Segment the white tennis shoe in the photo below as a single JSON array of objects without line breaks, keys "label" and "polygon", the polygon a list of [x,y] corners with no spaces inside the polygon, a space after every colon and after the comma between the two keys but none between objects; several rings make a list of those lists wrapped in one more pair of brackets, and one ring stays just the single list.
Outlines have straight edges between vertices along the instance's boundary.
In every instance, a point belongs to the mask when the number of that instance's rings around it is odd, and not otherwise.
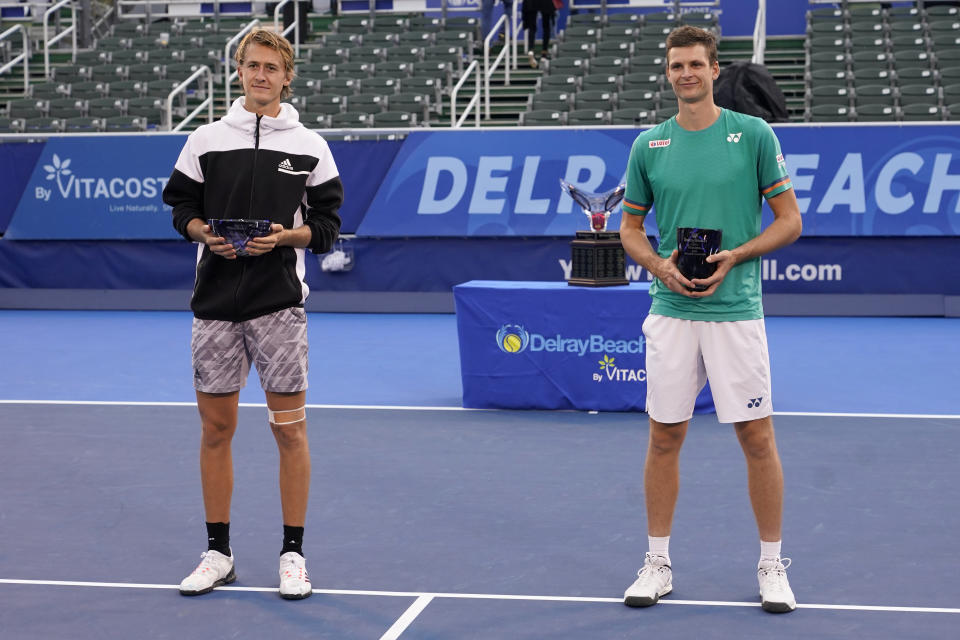
[{"label": "white tennis shoe", "polygon": [[202,560],[195,570],[181,582],[179,590],[182,595],[190,596],[204,594],[212,591],[215,587],[231,583],[237,579],[234,569],[234,559],[232,555],[228,556],[214,550],[209,550],[201,554]]},{"label": "white tennis shoe", "polygon": [[624,604],[633,607],[642,607],[651,606],[657,603],[660,597],[669,594],[672,590],[672,570],[667,557],[646,553],[644,565],[638,572],[638,577],[630,587],[624,593]]},{"label": "white tennis shoe", "polygon": [[791,565],[791,559],[785,557],[781,562],[780,558],[773,560],[761,560],[758,565],[757,573],[763,610],[776,613],[783,613],[795,610],[797,602],[787,579],[786,570]]},{"label": "white tennis shoe", "polygon": [[312,588],[305,564],[305,558],[298,553],[290,551],[281,555],[279,568],[280,582],[279,593],[283,599],[303,599],[309,597],[312,593]]}]

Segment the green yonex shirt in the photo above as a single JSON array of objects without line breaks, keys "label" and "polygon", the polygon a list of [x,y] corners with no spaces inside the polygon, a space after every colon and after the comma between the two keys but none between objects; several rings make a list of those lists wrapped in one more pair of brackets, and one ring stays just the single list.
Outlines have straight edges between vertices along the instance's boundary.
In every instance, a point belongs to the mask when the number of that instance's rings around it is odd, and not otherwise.
[{"label": "green yonex shirt", "polygon": [[[679,126],[674,117],[639,135],[633,144],[628,163],[623,212],[636,215],[646,215],[655,204],[656,221],[660,232],[659,255],[667,259],[676,247],[677,227],[695,227],[722,230],[722,250],[730,250],[761,234],[761,197],[769,198],[792,188],[777,138],[770,126],[759,118],[724,109],[716,122],[705,130],[688,131]],[[714,294],[706,298],[694,299],[672,292],[657,279],[651,285],[651,313],[692,320],[731,321],[762,318],[761,261],[755,258],[734,266]]]}]

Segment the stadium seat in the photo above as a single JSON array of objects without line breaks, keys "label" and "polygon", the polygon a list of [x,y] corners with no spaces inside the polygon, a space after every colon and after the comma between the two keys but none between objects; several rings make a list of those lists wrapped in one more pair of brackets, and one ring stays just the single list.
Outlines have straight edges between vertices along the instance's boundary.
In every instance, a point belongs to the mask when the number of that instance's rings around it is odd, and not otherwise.
[{"label": "stadium seat", "polygon": [[110,132],[128,132],[145,131],[147,127],[147,123],[144,118],[137,116],[117,116],[105,119],[105,131]]},{"label": "stadium seat", "polygon": [[548,109],[543,110],[538,110],[523,112],[519,114],[519,122],[520,126],[559,126],[565,124],[565,113],[558,110]]},{"label": "stadium seat", "polygon": [[655,109],[657,95],[654,91],[646,89],[623,89],[618,94],[617,104],[620,109],[627,108],[635,110],[651,111]]},{"label": "stadium seat", "polygon": [[71,85],[66,82],[39,82],[30,84],[28,92],[28,97],[38,100],[47,100],[71,96]]},{"label": "stadium seat", "polygon": [[899,90],[900,104],[903,106],[917,104],[931,106],[939,106],[939,93],[936,86],[931,84],[923,84],[921,85],[900,85]]},{"label": "stadium seat", "polygon": [[344,98],[346,101],[345,107],[346,111],[353,112],[360,112],[370,114],[380,113],[386,110],[388,99],[386,95],[375,93],[361,93]]},{"label": "stadium seat", "polygon": [[558,74],[567,75],[584,75],[587,71],[587,61],[582,58],[561,58],[550,59],[546,61],[546,68],[545,72],[550,75]]},{"label": "stadium seat", "polygon": [[574,95],[574,110],[585,111],[589,110],[598,111],[611,111],[615,108],[616,92],[610,88],[606,90],[582,90]]},{"label": "stadium seat", "polygon": [[415,113],[403,111],[387,111],[385,112],[377,113],[373,115],[373,126],[382,128],[395,127],[412,127],[417,126],[417,117]]},{"label": "stadium seat", "polygon": [[102,118],[90,117],[75,117],[73,118],[68,118],[64,120],[64,132],[70,133],[93,132],[100,132],[104,131],[105,123]]},{"label": "stadium seat", "polygon": [[86,116],[87,105],[84,100],[71,97],[65,98],[56,98],[48,101],[48,113],[50,117],[61,119],[76,118]]},{"label": "stadium seat", "polygon": [[595,53],[599,56],[608,56],[625,57],[629,58],[633,52],[634,48],[632,42],[626,40],[610,39],[604,39],[595,45]]},{"label": "stadium seat", "polygon": [[580,88],[583,90],[619,90],[621,86],[621,76],[615,73],[588,73],[580,78]]},{"label": "stadium seat", "polygon": [[610,124],[617,125],[631,125],[652,124],[653,111],[639,108],[619,108],[611,112]]},{"label": "stadium seat", "polygon": [[132,98],[127,101],[127,111],[128,115],[139,116],[146,120],[147,124],[158,126],[163,123],[164,109],[164,100],[160,98],[150,97],[144,97],[140,98]]},{"label": "stadium seat", "polygon": [[398,93],[401,87],[401,78],[394,76],[374,76],[376,77],[362,79],[360,88],[362,93],[375,93],[383,95],[390,95]]},{"label": "stadium seat", "polygon": [[[896,93],[890,85],[881,85],[870,85],[856,86],[854,94],[855,105],[859,108],[866,105],[872,105],[895,106],[895,101]],[[834,102],[834,104],[843,104]]]},{"label": "stadium seat", "polygon": [[601,109],[588,109],[575,109],[568,112],[566,121],[568,125],[600,125],[607,124],[609,120],[609,111]]},{"label": "stadium seat", "polygon": [[858,106],[855,110],[855,118],[857,122],[885,122],[896,121],[898,118],[898,113],[896,107],[892,105],[874,104],[866,104],[862,106]]},{"label": "stadium seat", "polygon": [[896,82],[901,85],[908,84],[932,84],[936,77],[933,69],[925,66],[911,67],[904,66],[896,68],[895,76]]},{"label": "stadium seat", "polygon": [[943,119],[943,111],[939,106],[933,105],[915,103],[917,104],[908,104],[901,106],[901,110],[904,120],[921,121],[939,121]]},{"label": "stadium seat", "polygon": [[573,103],[573,93],[568,91],[558,90],[560,91],[548,90],[533,94],[529,97],[528,102],[529,110],[545,110],[566,111],[570,109]]},{"label": "stadium seat", "polygon": [[47,116],[49,105],[48,101],[27,98],[8,100],[6,113],[7,117],[24,119],[39,118]]},{"label": "stadium seat", "polygon": [[[602,27],[603,23],[603,15],[598,12],[588,12],[586,13],[580,13],[569,15],[567,23],[569,25],[588,25],[596,27]],[[634,14],[625,14],[627,15],[631,15],[636,22],[637,16]]]},{"label": "stadium seat", "polygon": [[321,91],[321,93],[309,96],[307,100],[308,108],[309,112],[320,113],[331,115],[337,113],[341,113],[344,109],[344,105],[346,101],[346,96],[335,93]]},{"label": "stadium seat", "polygon": [[334,128],[359,128],[370,127],[373,122],[373,115],[364,112],[349,111],[340,113],[333,114],[330,119],[330,126]]},{"label": "stadium seat", "polygon": [[21,133],[24,131],[25,123],[23,119],[19,118],[0,117],[0,132],[5,133]]},{"label": "stadium seat", "polygon": [[849,122],[852,118],[852,111],[847,105],[815,105],[808,110],[809,117],[809,121],[818,122]]},{"label": "stadium seat", "polygon": [[821,85],[819,86],[812,86],[806,97],[807,104],[811,105],[822,104],[849,104],[850,98],[850,93],[848,89],[845,85]]},{"label": "stadium seat", "polygon": [[612,74],[618,75],[624,73],[628,70],[629,58],[621,56],[597,56],[590,60],[588,69],[591,74],[597,73]]},{"label": "stadium seat", "polygon": [[576,91],[579,86],[580,76],[573,74],[559,74],[541,76],[537,81],[537,88],[542,91],[551,90],[563,90]]},{"label": "stadium seat", "polygon": [[62,119],[49,117],[41,117],[37,118],[25,118],[24,133],[59,133],[63,131],[63,123]]},{"label": "stadium seat", "polygon": [[87,109],[88,116],[103,119],[110,119],[127,115],[126,108],[126,100],[122,98],[108,97],[88,100]]}]

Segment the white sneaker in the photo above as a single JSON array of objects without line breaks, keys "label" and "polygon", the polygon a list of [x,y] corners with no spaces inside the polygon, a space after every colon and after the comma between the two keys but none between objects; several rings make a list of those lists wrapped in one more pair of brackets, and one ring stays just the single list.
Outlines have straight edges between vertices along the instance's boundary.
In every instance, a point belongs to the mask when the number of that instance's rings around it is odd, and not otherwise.
[{"label": "white sneaker", "polygon": [[305,558],[297,552],[288,552],[281,555],[279,568],[280,582],[279,593],[283,599],[303,599],[309,597],[312,593],[312,588],[305,564]]},{"label": "white sneaker", "polygon": [[644,607],[656,604],[661,596],[669,594],[672,590],[672,570],[667,558],[663,556],[646,553],[644,565],[642,569],[638,571],[638,578],[624,593],[624,604],[633,607]]},{"label": "white sneaker", "polygon": [[181,582],[179,590],[182,595],[190,596],[204,594],[212,591],[215,587],[231,583],[237,579],[234,569],[234,558],[213,550],[209,550],[201,554],[202,560],[195,570]]},{"label": "white sneaker", "polygon": [[792,612],[796,607],[796,601],[787,579],[786,570],[791,564],[790,558],[784,558],[781,562],[780,558],[773,560],[760,560],[757,573],[763,610],[776,613]]}]

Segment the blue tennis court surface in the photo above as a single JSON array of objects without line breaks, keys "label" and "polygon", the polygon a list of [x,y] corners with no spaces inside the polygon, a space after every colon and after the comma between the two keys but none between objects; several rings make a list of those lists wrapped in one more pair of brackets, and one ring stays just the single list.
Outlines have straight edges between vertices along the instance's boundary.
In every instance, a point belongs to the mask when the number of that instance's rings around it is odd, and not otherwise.
[{"label": "blue tennis court surface", "polygon": [[[801,608],[777,617],[760,611],[756,590],[756,532],[746,492],[743,458],[732,430],[709,415],[695,417],[682,455],[682,486],[673,535],[674,592],[657,607],[636,611],[619,603],[646,551],[642,466],[647,434],[646,414],[458,410],[460,389],[454,317],[310,315],[312,354],[308,417],[314,464],[305,546],[315,594],[303,602],[285,602],[276,595],[280,529],[275,450],[262,407],[243,406],[234,447],[236,477],[231,533],[239,580],[199,599],[180,597],[175,586],[198,562],[204,535],[197,460],[199,429],[189,378],[189,315],[180,313],[1,312],[6,341],[0,406],[0,636],[14,638],[314,637],[319,638],[637,638],[648,634],[676,638],[954,638],[960,625],[960,559],[953,550],[960,525],[955,488],[960,484],[960,412],[954,388],[960,320],[768,318],[775,384],[776,426],[786,477],[784,554],[795,560],[789,574]],[[254,377],[241,400],[263,403]]]}]

